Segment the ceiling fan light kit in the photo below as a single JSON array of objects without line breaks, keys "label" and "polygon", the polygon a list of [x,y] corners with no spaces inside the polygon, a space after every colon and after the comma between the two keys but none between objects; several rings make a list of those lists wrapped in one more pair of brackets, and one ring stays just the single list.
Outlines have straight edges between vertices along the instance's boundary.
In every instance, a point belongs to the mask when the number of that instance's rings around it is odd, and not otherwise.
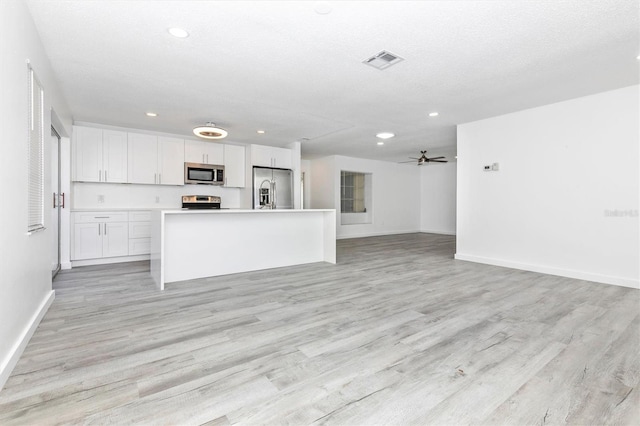
[{"label": "ceiling fan light kit", "polygon": [[221,139],[225,138],[229,133],[225,130],[216,126],[213,122],[208,122],[203,126],[194,127],[193,132],[196,136],[207,139]]}]

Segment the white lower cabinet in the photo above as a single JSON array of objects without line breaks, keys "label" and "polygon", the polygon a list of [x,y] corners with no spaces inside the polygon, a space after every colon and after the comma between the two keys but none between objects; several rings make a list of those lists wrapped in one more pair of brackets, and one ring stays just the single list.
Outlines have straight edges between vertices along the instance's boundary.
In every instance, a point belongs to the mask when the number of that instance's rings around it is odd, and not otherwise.
[{"label": "white lower cabinet", "polygon": [[128,254],[128,218],[126,212],[83,212],[74,214],[73,260],[79,260],[112,257],[125,256]]},{"label": "white lower cabinet", "polygon": [[92,212],[73,212],[73,235],[72,260],[76,261],[142,255],[148,255],[150,251],[150,211],[94,211]]}]

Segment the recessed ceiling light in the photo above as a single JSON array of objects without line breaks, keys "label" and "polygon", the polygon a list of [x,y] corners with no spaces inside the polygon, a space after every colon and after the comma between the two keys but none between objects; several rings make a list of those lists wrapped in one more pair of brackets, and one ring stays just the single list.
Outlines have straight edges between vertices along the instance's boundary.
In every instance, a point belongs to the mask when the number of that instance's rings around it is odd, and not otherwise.
[{"label": "recessed ceiling light", "polygon": [[383,141],[379,141],[378,143],[377,141],[377,145],[381,146],[385,144],[384,143]]},{"label": "recessed ceiling light", "polygon": [[376,134],[376,138],[377,137],[381,139],[388,139],[394,137],[395,135],[394,133],[386,132],[383,132]]},{"label": "recessed ceiling light", "polygon": [[315,10],[317,14],[325,15],[331,13],[332,9],[331,5],[326,1],[318,1],[315,3],[314,10]]},{"label": "recessed ceiling light", "polygon": [[257,130],[257,133],[259,134],[263,134],[266,132],[263,130]]},{"label": "recessed ceiling light", "polygon": [[435,117],[439,115],[439,113],[437,112],[433,112],[429,113],[430,118],[431,117]]},{"label": "recessed ceiling light", "polygon": [[177,28],[173,27],[175,28],[170,28],[169,27],[168,32],[175,37],[180,38],[185,38],[189,36],[189,34],[186,30],[179,28]]},{"label": "recessed ceiling light", "polygon": [[158,114],[153,112],[148,112],[147,111],[146,116],[151,117],[157,117]]}]

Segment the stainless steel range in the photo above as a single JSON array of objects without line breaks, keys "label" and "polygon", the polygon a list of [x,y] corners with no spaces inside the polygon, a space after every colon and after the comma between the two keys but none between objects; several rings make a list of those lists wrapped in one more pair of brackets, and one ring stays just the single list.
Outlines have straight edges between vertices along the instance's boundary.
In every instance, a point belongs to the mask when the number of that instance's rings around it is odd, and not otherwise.
[{"label": "stainless steel range", "polygon": [[186,195],[182,197],[182,209],[221,209],[221,197],[217,196],[201,195]]}]

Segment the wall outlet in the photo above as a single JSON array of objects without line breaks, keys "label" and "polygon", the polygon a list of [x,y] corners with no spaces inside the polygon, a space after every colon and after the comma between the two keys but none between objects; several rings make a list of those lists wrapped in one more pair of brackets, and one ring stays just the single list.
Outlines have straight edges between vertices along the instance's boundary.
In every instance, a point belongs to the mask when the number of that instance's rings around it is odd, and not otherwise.
[{"label": "wall outlet", "polygon": [[155,198],[155,203],[160,203],[160,198],[161,197],[157,196]]},{"label": "wall outlet", "polygon": [[105,201],[105,196],[101,194],[97,196],[98,202],[99,203],[104,203]]}]

